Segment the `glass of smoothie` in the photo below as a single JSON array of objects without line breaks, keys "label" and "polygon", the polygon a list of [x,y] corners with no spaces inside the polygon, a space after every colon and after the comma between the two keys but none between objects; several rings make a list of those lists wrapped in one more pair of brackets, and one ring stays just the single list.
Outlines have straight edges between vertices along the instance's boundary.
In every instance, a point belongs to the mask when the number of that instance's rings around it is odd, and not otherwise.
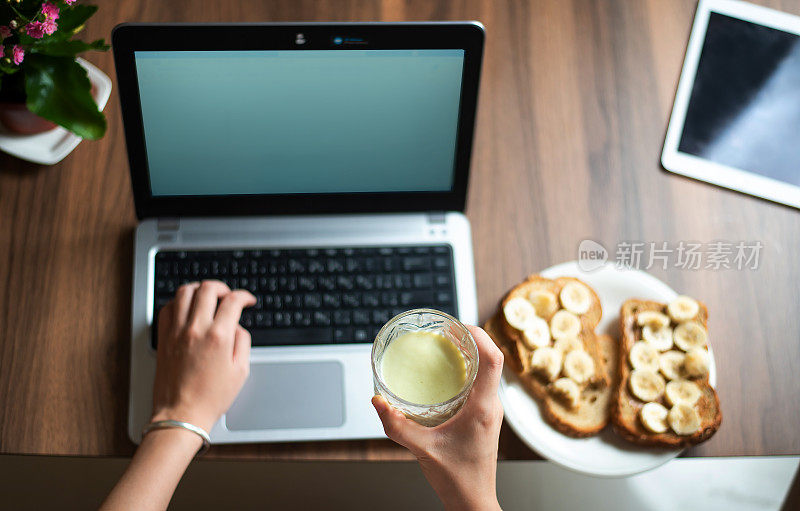
[{"label": "glass of smoothie", "polygon": [[466,401],[475,379],[478,367],[478,356],[476,344],[468,329],[455,318],[443,312],[431,309],[413,309],[397,315],[384,325],[377,335],[372,348],[372,365],[375,393],[381,395],[394,407],[419,424],[430,427],[443,423],[457,412]]}]

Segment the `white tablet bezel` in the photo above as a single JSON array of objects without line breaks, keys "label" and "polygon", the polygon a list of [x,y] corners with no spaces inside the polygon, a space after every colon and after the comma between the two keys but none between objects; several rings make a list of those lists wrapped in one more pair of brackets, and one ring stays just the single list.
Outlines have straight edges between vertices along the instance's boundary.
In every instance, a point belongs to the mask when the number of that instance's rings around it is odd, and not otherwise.
[{"label": "white tablet bezel", "polygon": [[678,146],[682,132],[699,60],[705,39],[710,12],[714,12],[783,31],[800,35],[800,17],[736,0],[700,0],[697,9],[678,86],[661,158],[662,165],[668,171],[795,207],[800,208],[800,187],[740,169],[716,163],[678,150]]}]

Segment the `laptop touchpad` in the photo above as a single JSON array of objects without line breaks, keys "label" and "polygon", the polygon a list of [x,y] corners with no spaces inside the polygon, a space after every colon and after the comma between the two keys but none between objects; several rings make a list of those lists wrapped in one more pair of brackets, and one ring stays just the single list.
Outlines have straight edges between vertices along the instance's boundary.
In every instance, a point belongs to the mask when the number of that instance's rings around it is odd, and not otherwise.
[{"label": "laptop touchpad", "polygon": [[324,362],[270,363],[252,364],[249,377],[236,400],[226,415],[225,420],[228,430],[252,430],[339,427],[344,421],[343,365],[337,361]]}]

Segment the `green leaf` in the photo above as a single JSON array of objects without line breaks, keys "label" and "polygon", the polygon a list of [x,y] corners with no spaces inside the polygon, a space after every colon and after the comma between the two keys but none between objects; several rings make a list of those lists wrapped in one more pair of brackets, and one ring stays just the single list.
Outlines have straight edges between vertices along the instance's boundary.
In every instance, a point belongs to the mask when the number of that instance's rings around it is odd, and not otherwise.
[{"label": "green leaf", "polygon": [[13,64],[9,64],[4,62],[1,58],[0,61],[0,71],[7,74],[11,74],[16,73],[19,69],[19,67]]},{"label": "green leaf", "polygon": [[33,49],[37,53],[54,56],[66,56],[73,57],[77,54],[86,51],[92,50],[105,51],[110,47],[105,44],[103,38],[89,43],[79,40],[73,40],[69,41],[65,40],[48,41],[44,41]]},{"label": "green leaf", "polygon": [[22,65],[25,73],[25,90],[27,98],[27,106],[32,112],[61,126],[83,138],[100,139],[106,131],[106,121],[104,115],[99,110],[91,95],[91,85],[85,70],[72,57],[55,57],[38,54],[27,55]]}]

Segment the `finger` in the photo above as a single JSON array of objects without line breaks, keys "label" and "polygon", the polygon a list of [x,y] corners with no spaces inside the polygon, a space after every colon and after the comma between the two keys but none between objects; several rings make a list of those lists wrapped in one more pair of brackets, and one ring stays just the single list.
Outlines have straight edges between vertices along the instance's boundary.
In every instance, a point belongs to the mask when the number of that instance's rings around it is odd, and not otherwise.
[{"label": "finger", "polygon": [[430,432],[428,429],[407,418],[404,414],[390,405],[383,396],[375,395],[372,399],[372,403],[377,412],[382,423],[386,434],[392,440],[408,449],[414,454],[423,450],[425,443]]},{"label": "finger", "polygon": [[170,301],[169,303],[160,309],[157,319],[157,338],[162,341],[157,344],[163,345],[165,341],[172,337],[168,334],[172,331],[172,326],[175,307],[175,301]]},{"label": "finger", "polygon": [[229,287],[225,284],[219,281],[213,280],[206,280],[201,283],[195,294],[194,304],[188,322],[191,324],[206,328],[213,322],[219,299],[225,296],[231,292]]},{"label": "finger", "polygon": [[499,384],[503,366],[503,355],[501,351],[495,344],[487,333],[482,328],[474,326],[467,326],[476,342],[479,359],[479,367],[469,400],[470,401],[492,398],[496,396]]},{"label": "finger", "polygon": [[223,297],[221,301],[214,317],[214,322],[226,327],[227,328],[234,328],[238,323],[241,317],[242,312],[245,307],[249,307],[255,305],[256,299],[252,294],[247,291],[241,290],[235,290]]},{"label": "finger", "polygon": [[237,326],[235,334],[233,356],[234,364],[249,367],[249,363],[251,346],[251,336],[249,332],[241,326]]},{"label": "finger", "polygon": [[174,308],[172,316],[172,325],[173,329],[180,329],[187,323],[194,299],[195,292],[200,286],[200,282],[192,282],[179,287],[174,298],[171,302]]}]

